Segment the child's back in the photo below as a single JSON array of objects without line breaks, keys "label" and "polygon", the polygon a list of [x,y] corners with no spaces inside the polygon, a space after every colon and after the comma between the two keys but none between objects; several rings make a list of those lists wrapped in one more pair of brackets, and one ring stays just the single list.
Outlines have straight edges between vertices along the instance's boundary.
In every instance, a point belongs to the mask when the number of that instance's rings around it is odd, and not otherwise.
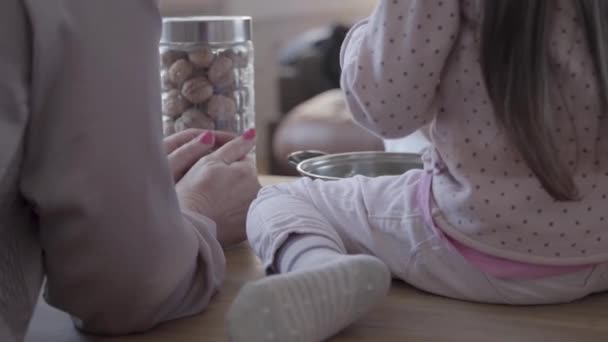
[{"label": "child's back", "polygon": [[327,338],[352,322],[383,297],[390,282],[390,275],[426,291],[453,298],[482,302],[530,305],[567,302],[608,289],[608,137],[601,136],[608,129],[606,94],[608,87],[608,3],[602,0],[503,0],[481,1],[449,0],[381,0],[372,16],[353,28],[342,51],[343,87],[356,121],[385,138],[403,137],[430,123],[432,146],[424,156],[426,170],[412,170],[401,176],[373,178],[356,177],[334,182],[304,180],[262,190],[249,212],[248,231],[250,243],[269,271],[283,273],[245,286],[229,313],[230,334],[235,341],[262,340],[309,341]]},{"label": "child's back", "polygon": [[[344,51],[344,84],[355,120],[384,137],[402,137],[431,122],[434,149],[429,151],[427,166],[433,169],[433,197],[440,211],[434,220],[447,234],[466,245],[496,256],[519,261],[553,265],[566,265],[608,261],[608,137],[602,137],[608,130],[608,121],[601,101],[603,95],[582,19],[570,0],[546,1],[548,8],[547,80],[546,115],[552,118],[538,124],[554,135],[556,155],[574,178],[578,195],[576,201],[557,201],[549,194],[496,115],[481,62],[483,34],[482,9],[475,1],[465,1],[462,9],[457,1],[434,1],[411,1],[409,8],[400,2],[386,1],[380,6],[391,7],[367,23],[379,31],[353,31]],[[556,178],[555,165],[546,168],[543,176]],[[525,17],[514,18],[514,31],[524,26]],[[488,79],[506,80],[500,75],[488,75]],[[519,144],[524,148],[534,140],[529,139]],[[499,49],[505,41],[496,41],[494,49]],[[353,39],[365,39],[360,48]],[[506,61],[497,61],[502,67],[507,69]]]}]

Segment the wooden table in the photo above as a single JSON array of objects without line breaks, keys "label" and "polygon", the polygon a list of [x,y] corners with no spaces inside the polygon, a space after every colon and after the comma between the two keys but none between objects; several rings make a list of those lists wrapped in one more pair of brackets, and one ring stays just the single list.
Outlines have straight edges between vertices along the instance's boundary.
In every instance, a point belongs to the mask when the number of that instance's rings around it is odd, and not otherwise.
[{"label": "wooden table", "polygon": [[[438,341],[495,342],[509,341],[526,342],[568,342],[572,341],[597,342],[608,341],[608,295],[596,296],[568,305],[536,307],[513,307],[475,304],[456,301],[425,294],[399,282],[395,282],[389,295],[377,308],[332,341],[385,341],[434,342]],[[207,311],[197,316],[164,324],[145,334],[111,339],[103,339],[84,336],[77,333],[66,315],[43,304],[39,305],[31,326],[26,342],[46,342],[51,341],[74,342],[93,341],[162,342],[226,341],[224,330],[224,316],[233,298],[244,283],[262,277],[263,273],[259,263],[247,245],[242,245],[227,251],[227,278],[222,290],[213,300]],[[289,178],[261,176],[262,182],[266,184],[288,181]]]}]

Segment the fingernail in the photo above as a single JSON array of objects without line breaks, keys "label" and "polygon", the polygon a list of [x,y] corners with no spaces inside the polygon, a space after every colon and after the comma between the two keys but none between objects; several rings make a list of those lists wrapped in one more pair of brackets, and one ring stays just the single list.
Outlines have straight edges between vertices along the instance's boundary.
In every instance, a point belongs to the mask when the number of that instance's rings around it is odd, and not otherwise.
[{"label": "fingernail", "polygon": [[200,136],[198,141],[203,144],[208,145],[212,145],[214,142],[214,136],[213,132],[209,131],[207,131]]},{"label": "fingernail", "polygon": [[256,135],[256,130],[255,128],[251,128],[244,132],[243,135],[242,135],[245,140],[251,140],[255,139]]}]

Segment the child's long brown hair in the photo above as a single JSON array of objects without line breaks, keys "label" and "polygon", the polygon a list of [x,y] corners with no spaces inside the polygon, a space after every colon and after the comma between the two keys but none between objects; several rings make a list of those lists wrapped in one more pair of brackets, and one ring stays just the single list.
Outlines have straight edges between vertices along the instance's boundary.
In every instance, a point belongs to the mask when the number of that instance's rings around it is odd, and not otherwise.
[{"label": "child's long brown hair", "polygon": [[[485,79],[498,121],[503,126],[510,141],[516,146],[526,162],[548,193],[555,199],[561,201],[573,201],[578,199],[577,188],[571,172],[560,157],[553,134],[555,122],[554,114],[546,104],[549,100],[547,83],[551,81],[547,55],[548,47],[548,20],[550,0],[488,0],[483,2],[482,48],[480,58]],[[593,56],[602,96],[602,110],[607,109],[608,89],[608,0],[570,0],[575,2],[575,7],[586,28],[587,40]]]}]

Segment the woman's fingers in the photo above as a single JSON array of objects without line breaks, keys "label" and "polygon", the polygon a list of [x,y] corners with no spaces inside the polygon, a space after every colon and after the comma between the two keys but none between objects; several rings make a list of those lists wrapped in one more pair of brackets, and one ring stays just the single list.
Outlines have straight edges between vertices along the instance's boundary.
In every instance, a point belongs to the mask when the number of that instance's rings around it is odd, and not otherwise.
[{"label": "woman's fingers", "polygon": [[255,129],[250,129],[244,133],[241,137],[236,138],[228,142],[221,147],[213,154],[213,158],[217,158],[227,164],[231,164],[245,158],[249,152],[251,152],[255,146],[256,142],[255,139],[256,133]]},{"label": "woman's fingers", "polygon": [[164,139],[164,145],[168,158],[174,181],[177,182],[186,174],[186,172],[202,158],[212,152],[215,148],[219,148],[217,154],[219,159],[229,164],[246,156],[252,149],[255,145],[255,131],[250,130],[241,137],[237,139],[235,134],[227,132],[220,132],[206,131],[198,129],[189,129],[177,133]]},{"label": "woman's fingers", "polygon": [[221,131],[215,131],[215,148],[218,148],[233,140],[238,137],[238,135],[233,133]]},{"label": "woman's fingers", "polygon": [[[183,145],[191,141],[206,131],[199,129],[188,129],[167,137],[164,140],[164,147],[167,154],[169,154],[176,150]],[[221,147],[238,136],[234,133],[218,131],[214,131],[215,139],[215,148]]]},{"label": "woman's fingers", "polygon": [[171,171],[175,182],[177,183],[190,169],[194,165],[202,158],[210,153],[214,147],[216,139],[216,134],[211,131],[207,131],[186,142],[169,154],[168,159]]},{"label": "woman's fingers", "polygon": [[205,131],[200,129],[188,129],[183,131],[179,132],[165,138],[164,138],[163,143],[167,156],[173,152],[183,145],[191,141],[201,135]]}]

